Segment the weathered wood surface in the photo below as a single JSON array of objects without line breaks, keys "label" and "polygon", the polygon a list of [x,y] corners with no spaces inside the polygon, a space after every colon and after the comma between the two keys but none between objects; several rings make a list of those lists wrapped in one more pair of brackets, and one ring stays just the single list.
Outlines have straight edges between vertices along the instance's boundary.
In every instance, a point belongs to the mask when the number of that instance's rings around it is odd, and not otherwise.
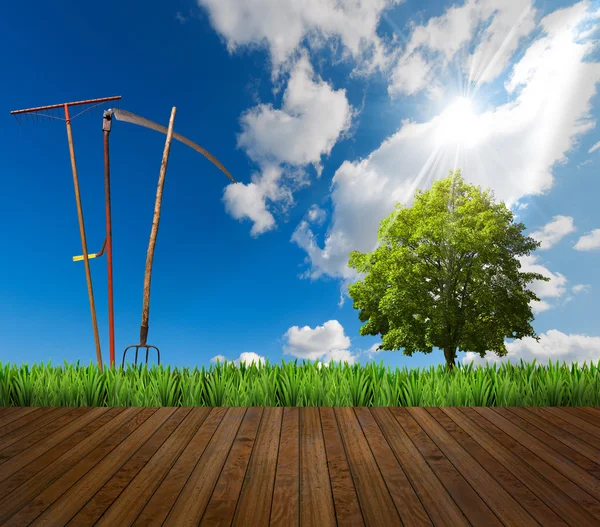
[{"label": "weathered wood surface", "polygon": [[191,525],[222,526],[350,526],[439,525],[600,526],[600,408],[538,407],[500,408],[256,408],[0,408],[0,525],[91,526]]}]

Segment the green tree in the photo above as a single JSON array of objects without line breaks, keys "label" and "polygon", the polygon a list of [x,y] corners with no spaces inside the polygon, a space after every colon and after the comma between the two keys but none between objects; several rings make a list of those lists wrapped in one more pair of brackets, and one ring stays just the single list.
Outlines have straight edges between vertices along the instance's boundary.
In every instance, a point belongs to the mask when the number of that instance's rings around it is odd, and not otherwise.
[{"label": "green tree", "polygon": [[382,335],[380,350],[402,350],[409,357],[416,351],[431,353],[434,346],[443,350],[448,369],[453,370],[458,350],[477,352],[483,358],[488,350],[501,357],[506,355],[505,338],[519,339],[528,336],[538,339],[531,324],[534,318],[530,306],[531,300],[540,300],[525,286],[535,280],[550,280],[541,274],[520,272],[519,256],[527,255],[541,244],[521,233],[526,227],[521,223],[513,223],[513,214],[503,203],[495,204],[493,193],[465,183],[458,169],[445,179],[435,182],[430,191],[417,190],[412,208],[397,204],[394,212],[380,223],[378,247],[371,253],[351,252],[349,265],[364,277],[349,287],[349,293],[364,325],[360,328],[361,335]]}]

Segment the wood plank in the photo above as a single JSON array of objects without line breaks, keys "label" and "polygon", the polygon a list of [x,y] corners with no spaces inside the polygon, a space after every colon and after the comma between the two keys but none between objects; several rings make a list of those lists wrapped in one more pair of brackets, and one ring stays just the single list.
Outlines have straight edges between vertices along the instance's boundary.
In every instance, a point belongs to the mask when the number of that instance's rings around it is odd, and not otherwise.
[{"label": "wood plank", "polygon": [[[446,413],[471,435],[477,439],[482,446],[525,484],[564,520],[570,525],[584,525],[591,524],[595,521],[591,514],[585,510],[589,499],[593,499],[580,488],[549,465],[541,458],[525,448],[502,430],[489,421],[472,408],[442,408]],[[458,420],[460,413],[470,420],[487,433],[487,437],[466,426],[466,421]]]},{"label": "wood plank", "polygon": [[[550,447],[588,472],[596,478],[600,479],[600,465],[594,462],[600,460],[600,449],[591,446],[559,428],[537,415],[535,412],[523,407],[524,408],[516,408],[504,409],[504,411],[517,417],[514,421],[518,426]],[[508,414],[502,413],[502,415],[508,418]]]},{"label": "wood plank", "polygon": [[[453,526],[484,524],[464,498],[468,488],[487,509],[486,525],[500,520],[507,525],[600,525],[600,443],[596,415],[600,410],[592,407],[428,408],[240,408],[234,409],[176,408],[159,420],[156,415],[169,409],[144,408],[16,408],[0,418],[5,428],[5,462],[0,464],[0,525],[164,525],[284,525],[409,525],[428,524]],[[209,417],[183,433],[195,411]],[[370,495],[376,486],[389,504],[382,506]],[[365,503],[379,514],[374,521],[364,513]],[[379,516],[394,514],[391,520]],[[528,516],[512,517],[525,511]]]},{"label": "wood plank", "polygon": [[600,420],[600,406],[587,406],[585,407],[579,407],[583,410]]},{"label": "wood plank", "polygon": [[11,406],[0,406],[0,418],[1,420],[4,416],[8,415],[17,409],[19,407]]},{"label": "wood plank", "polygon": [[200,525],[213,527],[231,525],[252,451],[255,442],[264,408],[258,407],[249,407],[245,415],[230,452],[202,518]]},{"label": "wood plank", "polygon": [[[71,519],[87,502],[137,450],[147,439],[151,432],[157,428],[173,414],[175,408],[152,408],[153,414],[140,425],[98,462],[86,470],[85,475],[74,478],[70,486],[66,486],[64,481],[59,481],[41,494],[46,498],[40,503],[37,498],[34,503],[39,503],[34,511],[28,505],[12,517],[10,523],[14,525],[23,525],[23,515],[28,514],[27,522],[35,514],[35,521],[31,524],[38,526],[44,525],[50,527],[58,525],[63,525]],[[68,480],[69,472],[60,479]],[[39,514],[41,508],[44,511]]]},{"label": "wood plank", "polygon": [[[189,443],[166,476],[162,481],[135,521],[133,525],[137,526],[144,525],[162,525],[176,500],[218,427],[227,411],[225,407],[206,408],[210,412]],[[198,407],[193,410],[197,412],[203,411]]]},{"label": "wood plank", "polygon": [[350,527],[361,527],[365,525],[349,465],[333,408],[329,407],[321,407],[320,411],[326,452],[336,516],[338,524]]},{"label": "wood plank", "polygon": [[280,437],[283,414],[283,407],[265,407],[263,413],[258,433],[245,477],[232,525],[260,527],[268,525],[270,517]]},{"label": "wood plank", "polygon": [[600,418],[597,416],[589,412],[586,407],[562,407],[566,410],[577,417],[589,423],[595,427],[600,427]]},{"label": "wood plank", "polygon": [[433,525],[420,500],[374,418],[368,408],[362,407],[354,409],[365,436],[395,505],[403,524],[408,525],[418,525],[429,526]]},{"label": "wood plank", "polygon": [[[151,436],[148,440],[87,503],[69,522],[68,526],[73,527],[77,525],[86,527],[94,524],[102,516],[97,525],[105,524],[109,521],[113,521],[115,525],[130,525],[143,507],[153,491],[155,487],[151,489],[148,496],[146,488],[158,485],[172,464],[169,460],[161,456],[162,451],[177,439],[177,433],[185,429],[190,420],[180,426],[192,409],[188,407],[179,407]],[[140,488],[139,479],[143,476],[144,472],[152,474],[146,477],[147,486]],[[188,436],[186,444],[201,423],[191,423],[196,425]],[[152,467],[158,465],[162,475],[152,471]],[[178,455],[184,445],[177,445],[174,449]],[[126,512],[120,516],[114,510]],[[133,494],[135,499],[126,499]]]},{"label": "wood plank", "polygon": [[[483,447],[479,440],[474,438],[469,432],[452,419],[440,408],[428,408],[427,410],[446,431],[510,494],[543,526],[566,526],[567,524],[531,490],[514,475],[498,460]],[[464,422],[469,418],[463,417],[456,420]],[[475,430],[474,425],[464,427]],[[487,442],[488,447],[490,447],[491,442]],[[482,430],[481,435],[486,434]]]},{"label": "wood plank", "polygon": [[[164,522],[164,526],[195,526],[199,524],[232,446],[246,411],[246,408],[230,407],[227,412],[201,457]],[[113,525],[107,522],[107,526]]]},{"label": "wood plank", "polygon": [[[577,485],[587,492],[596,502],[595,508],[600,512],[600,481],[544,443],[526,432],[516,424],[516,416],[510,412],[506,413],[502,408],[490,408],[491,411],[483,412],[485,417],[499,427],[505,432],[532,452],[542,457],[544,461],[573,481],[577,482]],[[482,409],[476,408],[480,414]]]},{"label": "wood plank", "polygon": [[355,414],[352,408],[335,408],[335,413],[344,446],[364,519],[367,525],[401,525],[401,520],[373,455]]},{"label": "wood plank", "polygon": [[3,431],[4,426],[13,422],[30,413],[35,412],[41,411],[45,411],[48,409],[37,407],[8,407],[12,410],[9,414],[8,412],[1,416],[0,417],[0,438],[3,434],[2,429]]},{"label": "wood plank", "polygon": [[458,443],[435,419],[424,407],[411,407],[406,410],[424,430],[435,443],[439,449],[476,491],[503,524],[507,525],[532,526],[537,524],[533,517]]},{"label": "wood plank", "polygon": [[[45,497],[52,499],[52,486],[59,491],[79,478],[101,458],[94,458],[91,453],[97,456],[102,453],[103,440],[107,443],[116,439],[120,440],[131,430],[142,411],[142,408],[128,408],[94,433],[84,442],[76,445],[36,474],[34,478],[29,479],[0,500],[0,522],[5,520],[27,505],[33,509],[39,506],[45,506]],[[146,418],[151,415],[152,410],[146,410]],[[21,514],[27,514],[23,510]],[[41,500],[42,504],[38,504]]]},{"label": "wood plank", "polygon": [[13,433],[19,429],[33,423],[42,418],[47,420],[53,418],[50,416],[60,408],[57,407],[45,409],[41,408],[24,408],[19,412],[7,417],[7,422],[0,427],[0,438],[4,439],[8,434]]},{"label": "wood plank", "polygon": [[390,408],[391,412],[407,433],[417,448],[431,467],[469,521],[475,525],[502,525],[497,517],[462,475],[447,458],[411,415],[406,408]]},{"label": "wood plank", "polygon": [[[600,450],[600,448],[596,445],[600,445],[600,441],[595,437],[574,425],[570,422],[566,421],[553,413],[549,412],[547,408],[539,407],[527,407],[528,410],[538,415],[546,421],[550,422],[556,426],[559,430],[569,433],[571,437],[576,437],[579,444],[586,445],[584,451],[580,449],[580,453],[589,452],[588,448],[592,448],[594,450]],[[600,460],[600,455],[596,458]]]},{"label": "wood plank", "polygon": [[326,527],[336,525],[335,511],[329,475],[327,468],[327,461],[319,410],[317,407],[305,407],[300,409],[300,524],[304,526]]},{"label": "wood plank", "polygon": [[298,527],[300,519],[300,408],[285,407],[283,411],[283,416],[273,495],[273,500],[271,508],[270,525],[281,527]]},{"label": "wood plank", "polygon": [[[105,525],[131,525],[135,520],[158,487],[190,442],[210,412],[209,408],[196,408],[189,416],[165,442],[156,454],[134,479],[128,487],[110,507],[96,525],[100,526]],[[225,418],[221,423],[221,427],[226,426]],[[196,495],[191,501],[196,501]],[[208,455],[208,450],[204,453]]]},{"label": "wood plank", "polygon": [[57,430],[61,429],[70,422],[89,411],[87,408],[78,407],[76,408],[70,408],[58,409],[63,411],[50,413],[47,419],[41,418],[6,435],[0,441],[0,463],[15,456],[19,453],[47,437]]},{"label": "wood plank", "polygon": [[544,407],[544,410],[568,422],[589,434],[597,439],[600,439],[600,426],[596,426],[586,420],[579,418],[570,408],[564,407]]},{"label": "wood plank", "polygon": [[451,527],[458,526],[469,526],[470,524],[462,512],[414,444],[406,432],[392,414],[389,408],[374,408],[370,409],[388,443],[394,452],[398,460],[429,515],[435,525]]},{"label": "wood plank", "polygon": [[[0,499],[4,497],[18,487],[26,482],[34,476],[38,479],[43,475],[42,470],[46,468],[72,448],[89,439],[91,435],[123,411],[123,408],[106,408],[106,411],[93,421],[40,456],[4,481],[0,489]],[[65,462],[61,462],[61,467],[65,466]]]},{"label": "wood plank", "polygon": [[6,479],[52,448],[77,431],[83,428],[105,412],[105,408],[98,407],[89,409],[86,413],[80,416],[63,428],[58,430],[51,434],[42,441],[38,442],[16,456],[9,459],[0,465],[0,482]]}]

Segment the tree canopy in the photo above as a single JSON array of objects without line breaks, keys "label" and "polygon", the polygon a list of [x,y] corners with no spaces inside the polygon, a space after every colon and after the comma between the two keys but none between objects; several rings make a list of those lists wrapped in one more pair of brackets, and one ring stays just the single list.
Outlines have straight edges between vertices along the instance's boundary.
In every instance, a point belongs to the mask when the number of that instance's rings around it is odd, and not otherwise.
[{"label": "tree canopy", "polygon": [[436,181],[428,191],[417,190],[412,207],[396,204],[396,209],[381,222],[378,235],[378,247],[371,253],[351,252],[349,265],[364,277],[349,287],[349,295],[363,325],[360,330],[361,335],[381,335],[382,341],[379,350],[401,350],[410,357],[415,351],[430,353],[436,347],[443,350],[448,368],[454,367],[457,350],[477,352],[483,358],[488,350],[501,357],[506,355],[505,338],[519,339],[528,336],[538,339],[531,324],[534,318],[529,302],[540,300],[527,286],[533,280],[550,280],[539,273],[521,272],[519,259],[539,247],[539,242],[522,234],[525,228],[524,223],[513,223],[514,215],[503,203],[496,204],[491,191],[465,183],[459,169],[442,180]]}]

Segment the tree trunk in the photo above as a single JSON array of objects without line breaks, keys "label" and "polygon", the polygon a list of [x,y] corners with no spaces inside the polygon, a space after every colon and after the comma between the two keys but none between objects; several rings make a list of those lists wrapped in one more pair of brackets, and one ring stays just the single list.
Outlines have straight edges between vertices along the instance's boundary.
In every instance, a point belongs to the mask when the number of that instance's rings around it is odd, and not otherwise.
[{"label": "tree trunk", "polygon": [[448,371],[453,371],[455,366],[455,364],[456,352],[457,348],[453,346],[449,346],[444,348],[444,355],[446,360],[447,366]]}]

